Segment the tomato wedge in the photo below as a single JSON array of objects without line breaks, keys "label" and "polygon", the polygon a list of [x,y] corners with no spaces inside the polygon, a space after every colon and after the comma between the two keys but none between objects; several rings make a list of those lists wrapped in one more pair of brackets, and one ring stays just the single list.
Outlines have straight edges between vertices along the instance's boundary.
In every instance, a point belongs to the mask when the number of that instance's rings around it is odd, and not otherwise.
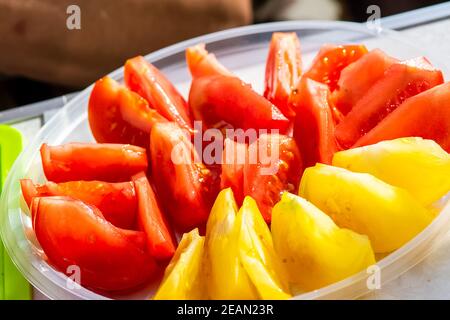
[{"label": "tomato wedge", "polygon": [[346,67],[359,59],[368,52],[367,48],[363,45],[341,45],[337,46],[333,45],[325,45],[324,44],[315,58],[310,68],[304,75],[309,78],[322,83],[327,84],[331,91],[337,89],[337,84],[341,74],[341,71]]},{"label": "tomato wedge", "polygon": [[175,121],[183,128],[192,129],[192,122],[189,113],[188,105],[183,97],[174,86],[157,68],[147,61],[142,56],[138,56],[126,61],[124,71],[125,84],[132,90],[147,100],[151,107],[155,109],[163,116],[170,121]]},{"label": "tomato wedge", "polygon": [[133,181],[135,186],[138,203],[138,223],[141,229],[146,233],[147,239],[147,247],[150,254],[156,259],[166,261],[172,257],[176,249],[176,244],[172,233],[158,203],[156,196],[145,174],[143,172],[133,176]]},{"label": "tomato wedge", "polygon": [[382,79],[380,79],[352,109],[336,128],[336,137],[340,145],[344,148],[349,148],[362,136],[375,127],[378,123],[407,99],[419,93],[444,82],[442,72],[433,68],[433,66],[423,57],[417,58],[393,64],[386,72]]},{"label": "tomato wedge", "polygon": [[40,149],[44,173],[48,180],[55,182],[64,182],[78,180],[97,180],[109,182],[118,182],[129,181],[134,174],[147,170],[147,161],[146,150],[140,147],[130,145],[114,144],[80,143],[72,143],[56,146],[49,146],[44,143]]},{"label": "tomato wedge", "polygon": [[285,135],[275,134],[263,134],[255,141],[248,146],[248,156],[244,170],[244,195],[252,197],[256,202],[260,211],[266,222],[270,223],[272,207],[279,201],[283,192],[286,191],[295,193],[298,189],[299,182],[303,170],[302,161],[299,150],[294,139]]},{"label": "tomato wedge", "polygon": [[241,206],[244,198],[243,184],[244,186],[244,169],[247,158],[247,145],[244,143],[237,142],[231,139],[227,138],[224,141],[224,150],[222,156],[222,161],[221,180],[220,189],[225,189],[231,187],[235,198],[238,205]]},{"label": "tomato wedge", "polygon": [[398,60],[389,56],[379,49],[375,49],[362,56],[361,58],[343,69],[339,78],[337,85],[338,89],[335,90],[332,95],[332,99],[339,110],[345,115],[350,111],[353,107],[378,80],[382,78],[385,72],[390,66],[398,61]]},{"label": "tomato wedge", "polygon": [[174,123],[161,123],[154,126],[151,133],[151,145],[150,149],[153,180],[157,194],[175,227],[182,232],[197,227],[205,226],[211,208],[219,189],[219,178],[214,171],[209,170],[200,160],[187,132]]},{"label": "tomato wedge", "polygon": [[403,137],[417,136],[426,139],[431,139],[438,143],[445,151],[450,152],[450,82],[437,86],[408,99],[370,131],[356,142],[355,147],[373,144],[384,140],[388,140]]},{"label": "tomato wedge", "polygon": [[90,96],[88,112],[89,125],[96,141],[102,143],[127,143],[143,147],[148,148],[149,139],[149,135],[152,125],[157,122],[168,121],[155,110],[150,108],[147,101],[135,93],[108,77],[104,77],[96,82]]},{"label": "tomato wedge", "polygon": [[277,129],[284,133],[289,125],[289,120],[281,113],[279,109],[252,89],[250,85],[246,84],[237,77],[224,76],[220,75],[218,76],[195,78],[192,83],[189,98],[189,103],[195,119],[201,121],[206,128],[214,127],[218,127],[228,124],[236,128],[249,129]]},{"label": "tomato wedge", "polygon": [[295,117],[295,111],[288,102],[290,94],[300,77],[302,70],[302,63],[300,49],[300,42],[295,32],[288,33],[274,32],[272,36],[267,59],[265,73],[265,82],[264,97],[276,105],[287,118],[291,118]]},{"label": "tomato wedge", "polygon": [[205,44],[202,43],[197,45],[190,47],[186,50],[186,62],[188,66],[190,72],[193,78],[201,77],[205,76],[222,75],[227,75],[232,76],[232,73],[217,60],[214,54],[208,52],[205,48]]},{"label": "tomato wedge", "polygon": [[41,185],[35,184],[29,179],[20,180],[23,197],[29,207],[34,197],[58,196],[66,196],[80,200],[99,209],[107,221],[118,227],[126,229],[133,229],[136,223],[137,201],[134,186],[132,182],[112,183],[97,181],[74,181],[62,183],[47,182]]},{"label": "tomato wedge", "polygon": [[329,89],[326,85],[304,77],[299,83],[295,92],[291,97],[290,101],[295,107],[297,111],[297,115],[294,124],[294,137],[300,150],[304,168],[313,166],[318,162],[330,164],[333,156],[337,149],[334,133],[335,127],[333,119],[332,107],[330,105],[329,97],[330,93]]},{"label": "tomato wedge", "polygon": [[36,236],[50,263],[63,273],[72,275],[71,266],[79,267],[81,284],[86,287],[98,290],[115,291],[131,289],[144,284],[153,278],[157,271],[157,267],[153,259],[141,248],[137,244],[136,237],[142,237],[143,232],[120,229],[107,222],[97,208],[85,204],[81,201],[65,197],[45,197],[33,199],[32,205],[34,220],[34,228]]}]

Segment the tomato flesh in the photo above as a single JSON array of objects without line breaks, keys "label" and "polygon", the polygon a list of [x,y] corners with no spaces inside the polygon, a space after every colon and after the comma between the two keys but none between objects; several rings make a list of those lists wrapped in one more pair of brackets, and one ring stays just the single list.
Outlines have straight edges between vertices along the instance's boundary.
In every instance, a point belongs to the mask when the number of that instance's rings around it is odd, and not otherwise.
[{"label": "tomato flesh", "polygon": [[58,182],[63,182],[81,180],[97,180],[109,182],[118,182],[129,181],[134,174],[147,170],[147,161],[146,150],[137,146],[117,144],[77,143],[72,143],[56,146],[49,146],[44,143],[40,149],[44,173],[49,181]]},{"label": "tomato flesh", "polygon": [[201,77],[205,76],[222,75],[227,75],[231,76],[233,74],[217,60],[214,54],[208,52],[205,48],[205,44],[202,43],[197,45],[190,47],[186,50],[186,62],[188,66],[190,72],[193,78]]},{"label": "tomato flesh", "polygon": [[321,163],[330,164],[333,156],[337,149],[334,132],[335,128],[332,107],[329,100],[330,91],[326,85],[304,77],[299,83],[296,91],[291,97],[291,102],[295,107],[297,111],[297,115],[294,124],[294,137],[300,150],[301,155],[303,162],[305,168],[312,166],[319,162]]},{"label": "tomato flesh", "polygon": [[142,236],[143,232],[120,229],[107,222],[97,208],[87,205],[80,201],[65,197],[45,197],[33,199],[32,206],[35,219],[34,228],[36,236],[50,263],[60,271],[71,275],[73,271],[68,267],[75,266],[80,269],[80,279],[83,286],[97,290],[116,291],[128,290],[144,284],[153,278],[157,271],[157,267],[153,259],[137,245],[137,238]]},{"label": "tomato flesh", "polygon": [[201,227],[205,225],[211,208],[219,190],[219,177],[202,163],[188,135],[187,130],[182,130],[176,123],[156,124],[151,133],[151,145],[150,149],[153,181],[155,185],[156,192],[172,222],[179,231],[186,231],[196,227]]},{"label": "tomato flesh", "polygon": [[289,125],[289,120],[281,113],[279,109],[263,97],[252,90],[251,86],[246,84],[237,77],[224,76],[203,77],[193,79],[189,96],[189,103],[194,116],[195,120],[201,121],[206,128],[223,126],[225,124],[231,125],[235,128],[248,129],[277,129],[284,133]]},{"label": "tomato flesh", "polygon": [[48,182],[42,185],[34,184],[29,178],[20,180],[23,197],[29,207],[34,197],[58,196],[65,196],[80,200],[99,209],[107,221],[118,227],[126,229],[131,229],[135,227],[136,222],[137,204],[134,186],[131,182],[113,183],[98,181],[74,181],[61,183]]},{"label": "tomato flesh", "polygon": [[172,233],[166,219],[163,214],[153,189],[144,173],[140,173],[133,177],[133,181],[135,186],[138,203],[138,223],[140,227],[145,233],[147,237],[147,247],[149,252],[155,259],[165,261],[171,259],[176,249],[176,244]]},{"label": "tomato flesh", "polygon": [[327,84],[331,91],[337,89],[337,84],[343,69],[363,56],[368,52],[367,48],[363,45],[341,45],[337,46],[333,45],[325,45],[324,44],[315,58],[310,69],[305,74],[306,77],[322,83]]},{"label": "tomato flesh", "polygon": [[419,94],[407,100],[383,120],[374,128],[356,142],[355,147],[363,146],[376,143],[385,140],[389,140],[402,137],[421,137],[425,139],[431,139],[438,143],[445,151],[450,152],[450,82],[447,82]]},{"label": "tomato flesh", "polygon": [[130,59],[125,63],[124,74],[125,82],[128,87],[148,101],[151,107],[155,109],[163,116],[170,121],[176,122],[182,127],[188,129],[192,128],[191,120],[187,103],[183,97],[174,86],[157,68],[147,61],[142,56],[138,56]]},{"label": "tomato flesh", "polygon": [[340,145],[344,148],[349,148],[362,136],[368,132],[390,113],[393,111],[407,99],[421,92],[443,83],[443,79],[442,72],[433,68],[429,62],[423,57],[413,59],[402,62],[395,63],[387,70],[382,79],[379,80],[353,108],[336,128],[336,137]]},{"label": "tomato flesh", "polygon": [[270,101],[279,108],[282,113],[288,118],[293,118],[295,115],[295,111],[288,102],[290,94],[301,74],[302,70],[302,63],[300,49],[300,42],[295,32],[287,33],[275,32],[272,36],[267,59],[265,73],[265,82],[264,97]]}]

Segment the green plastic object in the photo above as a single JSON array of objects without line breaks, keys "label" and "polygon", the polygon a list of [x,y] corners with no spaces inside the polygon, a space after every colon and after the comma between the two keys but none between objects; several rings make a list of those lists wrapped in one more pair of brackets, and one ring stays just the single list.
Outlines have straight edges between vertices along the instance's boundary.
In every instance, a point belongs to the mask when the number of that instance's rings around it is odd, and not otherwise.
[{"label": "green plastic object", "polygon": [[[32,292],[30,284],[25,280],[19,271],[18,271],[8,255],[3,245],[0,240],[0,300],[30,300],[32,297]],[[11,127],[4,125],[0,125],[0,194],[9,170],[22,149],[22,136],[18,131]]]}]

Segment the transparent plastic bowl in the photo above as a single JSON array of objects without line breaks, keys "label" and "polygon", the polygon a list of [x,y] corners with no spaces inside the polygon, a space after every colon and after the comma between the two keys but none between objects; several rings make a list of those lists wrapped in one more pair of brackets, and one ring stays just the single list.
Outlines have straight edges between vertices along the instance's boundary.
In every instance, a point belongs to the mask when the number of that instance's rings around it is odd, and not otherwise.
[{"label": "transparent plastic bowl", "polygon": [[[261,92],[264,78],[264,66],[271,34],[276,31],[296,31],[300,39],[306,67],[321,45],[328,43],[342,44],[347,43],[364,43],[369,48],[380,48],[389,54],[401,59],[424,55],[436,66],[448,74],[448,69],[440,59],[422,48],[417,47],[401,35],[390,30],[371,30],[361,24],[338,22],[316,22],[285,22],[256,25],[228,30],[211,34],[185,41],[149,54],[146,58],[162,70],[185,96],[188,92],[190,80],[184,58],[184,50],[188,47],[201,42],[207,43],[207,49],[217,55],[218,59],[239,76],[253,85],[256,90]],[[38,182],[44,182],[44,177],[39,154],[40,145],[44,142],[54,145],[76,141],[94,141],[89,129],[87,118],[87,106],[92,85],[86,89],[70,102],[50,120],[17,159],[7,179],[0,203],[0,231],[7,250],[14,262],[30,283],[48,297],[54,299],[148,298],[151,294],[151,287],[126,296],[104,296],[84,288],[72,289],[67,284],[66,276],[52,268],[45,260],[44,255],[32,231],[29,213],[21,197],[19,179],[26,177]],[[428,254],[447,232],[450,218],[450,205],[447,205],[427,228],[403,247],[387,256],[378,262],[382,284],[395,278],[416,264]],[[344,280],[318,290],[296,296],[295,299],[352,299],[369,292],[367,284],[369,274],[365,271]],[[123,68],[113,71],[110,76],[119,81],[123,81]]]}]

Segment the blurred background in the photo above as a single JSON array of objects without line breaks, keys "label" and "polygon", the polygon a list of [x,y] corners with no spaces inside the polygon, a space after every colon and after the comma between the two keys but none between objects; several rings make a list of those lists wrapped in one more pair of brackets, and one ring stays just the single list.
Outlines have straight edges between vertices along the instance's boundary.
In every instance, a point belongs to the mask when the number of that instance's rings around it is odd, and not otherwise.
[{"label": "blurred background", "polygon": [[[78,90],[122,65],[125,59],[140,54],[144,55],[165,46],[202,34],[248,24],[288,20],[343,20],[361,22],[368,18],[367,9],[369,5],[379,5],[383,17],[443,2],[434,0],[404,0],[392,1],[361,0],[357,1],[341,0],[119,0],[0,0],[0,110],[7,109],[47,99]],[[80,9],[80,29],[69,29],[67,25],[68,17],[77,12],[66,10],[71,5],[77,5]]]}]

